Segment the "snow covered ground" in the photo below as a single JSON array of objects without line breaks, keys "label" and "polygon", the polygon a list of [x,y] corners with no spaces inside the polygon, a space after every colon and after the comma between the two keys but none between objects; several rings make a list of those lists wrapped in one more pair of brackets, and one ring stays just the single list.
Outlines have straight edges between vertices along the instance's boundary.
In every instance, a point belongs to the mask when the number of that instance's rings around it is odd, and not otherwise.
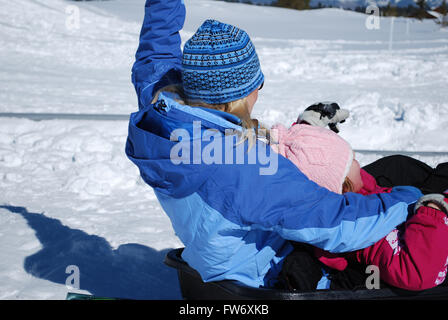
[{"label": "snow covered ground", "polygon": [[[124,147],[127,131],[127,121],[91,121],[55,120],[38,122],[0,117],[0,299],[63,299],[68,292],[66,266],[77,265],[80,273],[80,292],[129,298],[156,299],[180,299],[180,294],[175,271],[163,265],[162,260],[168,249],[182,246],[150,188],[140,180],[137,169],[125,158]],[[448,151],[448,90],[448,34],[431,21],[419,22],[398,18],[393,21],[394,31],[391,36],[392,18],[381,18],[379,31],[366,28],[366,15],[335,9],[300,11],[207,0],[188,0],[187,18],[182,36],[184,41],[190,37],[205,18],[213,18],[240,26],[250,34],[258,51],[266,81],[253,115],[270,125],[278,122],[289,125],[305,107],[316,101],[333,100],[351,111],[351,118],[341,126],[341,134],[357,149]],[[0,112],[30,112],[128,114],[137,109],[136,98],[129,78],[143,15],[144,0],[114,0],[102,2],[78,2],[59,0],[0,0]],[[448,156],[418,156],[431,165],[448,160]],[[362,165],[377,159],[380,154],[359,154]],[[79,29],[73,18],[79,9]]]}]

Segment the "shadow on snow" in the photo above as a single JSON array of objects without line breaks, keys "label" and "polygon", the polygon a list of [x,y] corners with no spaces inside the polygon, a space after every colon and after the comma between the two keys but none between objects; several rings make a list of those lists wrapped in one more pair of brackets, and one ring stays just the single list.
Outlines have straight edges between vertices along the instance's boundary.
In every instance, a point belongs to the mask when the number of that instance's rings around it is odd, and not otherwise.
[{"label": "shadow on snow", "polygon": [[26,208],[7,205],[1,205],[0,209],[5,209],[13,213],[20,214],[35,231],[36,236],[41,243],[43,248],[36,253],[27,257],[24,262],[24,269],[33,276],[60,284],[66,284],[66,279],[71,275],[65,271],[68,265],[76,265],[79,269],[81,290],[86,290],[97,296],[118,297],[132,299],[181,299],[177,275],[176,271],[163,264],[163,260],[166,254],[170,249],[159,251],[149,247],[132,243],[121,245],[114,250],[104,238],[94,235],[90,235],[82,231],[64,226],[59,220],[45,216],[44,214],[28,212]]}]

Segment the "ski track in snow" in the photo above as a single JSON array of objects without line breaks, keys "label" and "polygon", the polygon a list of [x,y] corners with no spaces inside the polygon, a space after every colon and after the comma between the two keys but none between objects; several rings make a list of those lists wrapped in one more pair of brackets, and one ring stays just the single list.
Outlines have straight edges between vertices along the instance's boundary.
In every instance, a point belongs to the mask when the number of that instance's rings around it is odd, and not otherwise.
[{"label": "ski track in snow", "polygon": [[[126,121],[76,121],[62,120],[40,121],[0,118],[0,299],[64,299],[67,292],[65,268],[69,265],[79,266],[81,292],[129,298],[156,299],[180,299],[180,294],[175,271],[163,265],[164,254],[170,249],[182,246],[151,189],[141,179],[137,169],[124,155],[127,130]],[[260,7],[205,0],[192,0],[187,3],[187,19],[181,35],[185,42],[204,19],[211,17],[238,25],[249,32],[257,49],[266,81],[253,115],[269,125],[279,122],[289,126],[305,107],[317,101],[333,100],[351,111],[351,118],[341,126],[341,135],[357,149],[448,151],[448,102],[446,88],[448,77],[448,33],[437,29],[433,22],[410,22],[410,34],[406,33],[406,19],[395,19],[394,43],[389,51],[390,19],[382,18],[380,30],[370,31],[364,27],[365,15],[333,9],[300,12],[278,8]],[[130,75],[143,15],[144,0],[120,0],[108,2],[71,2],[60,0],[0,0],[0,112],[34,112],[116,114],[129,114],[137,109],[135,93],[130,80]],[[66,28],[67,8],[75,4],[80,10],[80,28],[73,30]],[[432,166],[448,160],[443,156],[417,156]],[[357,154],[361,164],[369,164],[381,155]]]}]

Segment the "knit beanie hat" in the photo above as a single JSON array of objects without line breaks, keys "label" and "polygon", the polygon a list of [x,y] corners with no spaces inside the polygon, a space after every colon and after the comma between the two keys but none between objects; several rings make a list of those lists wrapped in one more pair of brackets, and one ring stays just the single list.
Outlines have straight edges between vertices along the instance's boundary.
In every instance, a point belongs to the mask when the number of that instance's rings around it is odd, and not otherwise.
[{"label": "knit beanie hat", "polygon": [[234,26],[214,20],[206,20],[189,40],[185,43],[182,62],[183,67],[182,76],[184,90],[188,98],[192,100],[197,100],[212,104],[219,104],[237,100],[248,95],[263,83],[264,78],[255,48],[246,32]]},{"label": "knit beanie hat", "polygon": [[281,125],[276,125],[271,128],[271,137],[279,144],[273,144],[271,148],[291,161],[311,180],[335,193],[342,194],[342,185],[350,169],[353,159],[353,151],[348,142],[343,139],[336,133],[326,128],[318,127],[305,124],[297,124],[288,129]]}]

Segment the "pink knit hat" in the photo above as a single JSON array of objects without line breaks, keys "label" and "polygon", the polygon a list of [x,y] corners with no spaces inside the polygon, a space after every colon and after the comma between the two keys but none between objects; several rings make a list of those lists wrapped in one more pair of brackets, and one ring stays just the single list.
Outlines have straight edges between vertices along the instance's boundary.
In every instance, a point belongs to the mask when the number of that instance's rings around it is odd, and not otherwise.
[{"label": "pink knit hat", "polygon": [[303,124],[297,124],[288,129],[281,125],[276,125],[271,128],[271,137],[279,144],[272,144],[272,148],[277,152],[291,161],[311,180],[323,187],[340,194],[342,193],[342,185],[350,169],[353,159],[353,151],[348,142],[343,139],[337,134],[329,129]]}]

